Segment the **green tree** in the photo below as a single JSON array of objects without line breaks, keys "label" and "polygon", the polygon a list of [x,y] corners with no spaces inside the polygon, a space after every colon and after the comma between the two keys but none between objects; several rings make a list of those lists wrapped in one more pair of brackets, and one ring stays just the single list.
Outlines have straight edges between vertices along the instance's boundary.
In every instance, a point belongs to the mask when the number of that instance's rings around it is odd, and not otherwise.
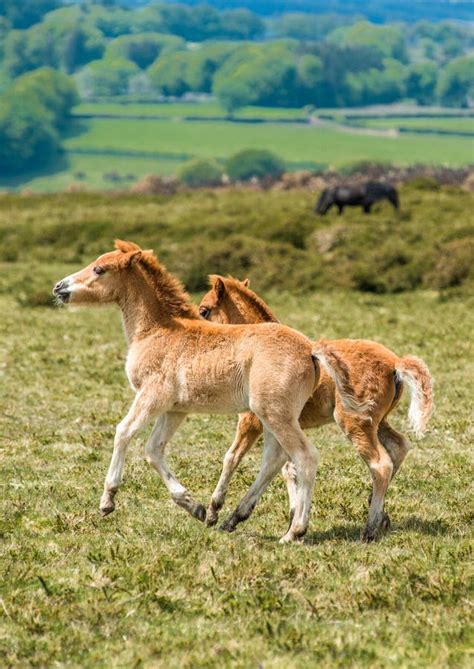
[{"label": "green tree", "polygon": [[10,89],[10,94],[20,99],[36,99],[38,105],[43,107],[50,115],[51,122],[57,128],[64,126],[70,118],[72,108],[80,101],[75,83],[71,78],[50,68],[45,67],[22,75],[14,81]]},{"label": "green tree", "polygon": [[60,138],[58,130],[64,126],[69,117],[71,109],[78,99],[73,82],[65,75],[45,68],[20,76],[3,94],[0,103],[0,173],[4,175],[19,173],[42,166],[52,159],[60,150]]},{"label": "green tree", "polygon": [[41,20],[45,14],[61,5],[61,0],[20,0],[0,0],[0,16],[4,16],[14,28],[23,29],[27,28]]},{"label": "green tree", "polygon": [[80,93],[84,97],[111,97],[128,94],[129,80],[140,71],[137,65],[126,59],[117,57],[116,59],[111,57],[94,61],[90,63],[79,72],[76,77]]},{"label": "green tree", "polygon": [[150,32],[133,35],[126,35],[116,38],[108,45],[106,55],[108,57],[118,57],[125,58],[133,62],[141,69],[146,69],[161,55],[166,55],[185,48],[185,42],[181,38],[170,35],[164,35]]},{"label": "green tree", "polygon": [[226,161],[225,170],[232,181],[243,181],[252,179],[254,177],[260,178],[265,177],[279,177],[285,170],[285,165],[282,159],[274,153],[268,150],[252,149],[246,149],[235,154]]},{"label": "green tree", "polygon": [[186,77],[190,90],[197,92],[201,92],[210,93],[212,89],[213,79],[216,72],[223,64],[230,55],[238,48],[235,43],[227,42],[203,42],[199,47],[189,53],[186,71]]},{"label": "green tree", "polygon": [[214,160],[202,159],[197,159],[186,162],[180,169],[178,175],[178,180],[189,186],[194,187],[215,186],[222,183],[222,177],[223,169]]},{"label": "green tree", "polygon": [[470,56],[464,56],[451,61],[441,72],[439,77],[437,89],[437,94],[441,103],[448,106],[467,106],[474,97],[474,57]]},{"label": "green tree", "polygon": [[299,80],[303,86],[311,91],[315,89],[321,82],[323,75],[323,64],[321,59],[313,54],[306,54],[301,57],[298,63],[298,76]]},{"label": "green tree", "polygon": [[406,83],[406,92],[407,96],[416,100],[418,104],[423,105],[433,104],[437,80],[437,73],[438,69],[434,62],[424,62],[416,63],[409,68]]},{"label": "green tree", "polygon": [[388,25],[382,26],[375,25],[367,21],[359,21],[348,27],[342,27],[337,29],[330,34],[328,38],[331,42],[335,43],[341,46],[369,46],[378,50],[383,56],[393,58],[402,62],[408,61],[404,37],[402,32],[398,27]]},{"label": "green tree", "polygon": [[163,55],[148,69],[148,75],[154,89],[161,94],[167,96],[180,96],[189,90],[189,85],[187,81],[187,74],[188,54],[185,52],[178,52],[173,54]]}]

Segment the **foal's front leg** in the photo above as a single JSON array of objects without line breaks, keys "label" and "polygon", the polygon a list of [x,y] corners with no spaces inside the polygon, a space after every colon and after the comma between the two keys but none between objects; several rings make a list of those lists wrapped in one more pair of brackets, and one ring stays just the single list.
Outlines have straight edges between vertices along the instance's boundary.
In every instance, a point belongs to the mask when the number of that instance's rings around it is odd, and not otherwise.
[{"label": "foal's front leg", "polygon": [[142,390],[141,392],[137,394],[133,403],[128,413],[122,421],[117,425],[114,441],[114,447],[112,457],[106,477],[104,487],[104,491],[100,501],[100,511],[103,516],[110,514],[115,508],[115,504],[114,499],[117,491],[122,481],[123,470],[127,448],[131,440],[136,433],[148,423],[152,416],[152,408],[148,398]]},{"label": "foal's front leg", "polygon": [[154,427],[149,440],[145,448],[146,458],[158,473],[169,491],[174,502],[186,510],[194,517],[203,522],[205,521],[206,513],[204,506],[196,502],[188,491],[179,481],[174,474],[169,468],[165,458],[165,449],[167,444],[186,416],[186,413],[169,412],[159,417]]},{"label": "foal's front leg", "polygon": [[206,523],[208,527],[215,525],[218,519],[218,512],[222,508],[227,494],[228,486],[234,472],[242,459],[261,434],[263,430],[262,424],[254,414],[249,412],[244,414],[240,414],[236,434],[233,443],[224,456],[223,467],[218,483],[212,495],[210,503],[207,512]]}]

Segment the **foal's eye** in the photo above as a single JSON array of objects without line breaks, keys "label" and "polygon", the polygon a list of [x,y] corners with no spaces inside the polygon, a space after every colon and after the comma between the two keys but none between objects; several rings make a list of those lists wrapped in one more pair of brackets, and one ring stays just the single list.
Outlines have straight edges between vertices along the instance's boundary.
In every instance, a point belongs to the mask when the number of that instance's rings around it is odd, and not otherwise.
[{"label": "foal's eye", "polygon": [[209,316],[212,310],[206,307],[202,306],[199,308],[199,312],[202,318],[207,319]]},{"label": "foal's eye", "polygon": [[101,266],[95,266],[93,269],[94,274],[98,275],[97,276],[101,275],[105,273],[105,269]]}]

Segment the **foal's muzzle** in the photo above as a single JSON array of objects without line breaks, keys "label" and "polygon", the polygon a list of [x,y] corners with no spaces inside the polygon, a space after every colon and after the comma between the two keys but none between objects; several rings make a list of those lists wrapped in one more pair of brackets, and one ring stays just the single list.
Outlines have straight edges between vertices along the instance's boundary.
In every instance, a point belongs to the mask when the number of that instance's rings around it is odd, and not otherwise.
[{"label": "foal's muzzle", "polygon": [[67,303],[69,299],[71,293],[68,287],[69,285],[67,280],[62,280],[55,285],[53,289],[53,295],[57,298],[63,303]]}]

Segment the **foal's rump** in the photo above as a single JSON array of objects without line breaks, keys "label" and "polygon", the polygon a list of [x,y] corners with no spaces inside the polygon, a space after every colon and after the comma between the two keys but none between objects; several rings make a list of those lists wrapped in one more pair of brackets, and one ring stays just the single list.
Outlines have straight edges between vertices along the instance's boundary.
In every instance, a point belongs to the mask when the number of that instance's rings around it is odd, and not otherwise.
[{"label": "foal's rump", "polygon": [[426,365],[423,361],[413,356],[401,358],[384,346],[373,341],[343,339],[345,340],[318,341],[314,353],[333,380],[338,392],[339,400],[346,411],[369,417],[376,415],[379,420],[392,411],[400,400],[404,385],[408,387],[411,397],[409,412],[409,421],[417,436],[422,436],[433,408],[432,378]]}]

